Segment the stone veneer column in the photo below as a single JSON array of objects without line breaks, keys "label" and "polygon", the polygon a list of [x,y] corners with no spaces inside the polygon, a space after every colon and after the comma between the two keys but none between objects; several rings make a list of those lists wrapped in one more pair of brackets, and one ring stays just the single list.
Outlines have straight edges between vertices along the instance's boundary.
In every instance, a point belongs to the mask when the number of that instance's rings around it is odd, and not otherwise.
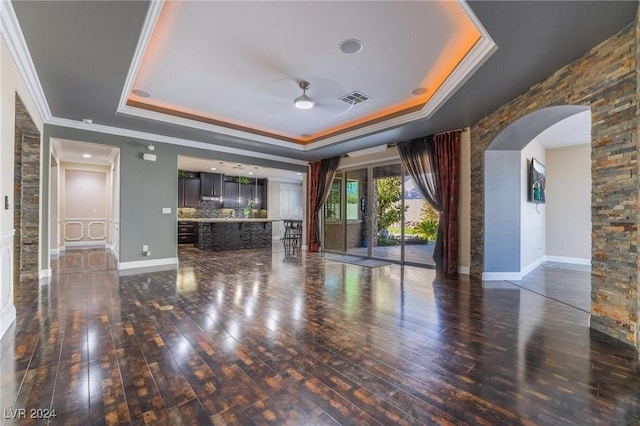
[{"label": "stone veneer column", "polygon": [[591,107],[592,119],[592,308],[591,326],[639,348],[637,317],[638,311],[639,263],[637,249],[639,214],[638,203],[640,188],[638,158],[638,74],[636,26],[632,25],[606,40],[572,63],[562,68],[527,91],[482,119],[471,128],[471,182],[472,188],[471,203],[474,207],[471,213],[471,274],[479,277],[483,270],[484,237],[483,233],[484,211],[484,152],[496,135],[516,120],[536,110],[554,105],[587,105]]},{"label": "stone veneer column", "polygon": [[39,238],[40,164],[40,135],[38,130],[18,95],[16,93],[15,122],[15,166],[16,174],[14,180],[15,189],[14,206],[15,227],[16,231],[14,239],[16,246],[16,253],[14,261],[15,277],[20,281],[39,278],[38,261]]}]

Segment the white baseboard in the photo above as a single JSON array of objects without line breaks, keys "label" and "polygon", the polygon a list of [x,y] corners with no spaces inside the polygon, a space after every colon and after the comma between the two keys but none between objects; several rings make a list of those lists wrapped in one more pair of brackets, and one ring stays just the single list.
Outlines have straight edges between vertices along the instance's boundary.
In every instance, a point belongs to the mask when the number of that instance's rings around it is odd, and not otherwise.
[{"label": "white baseboard", "polygon": [[458,273],[461,274],[466,275],[470,275],[470,267],[468,266],[458,266]]},{"label": "white baseboard", "polygon": [[12,304],[4,310],[0,316],[0,339],[2,338],[16,318],[16,311],[15,306]]},{"label": "white baseboard", "polygon": [[51,269],[41,269],[39,273],[39,279],[47,278],[51,277],[51,273],[52,273]]},{"label": "white baseboard", "polygon": [[513,281],[513,280],[517,281],[521,280],[523,276],[521,272],[483,272],[482,277],[482,281]]},{"label": "white baseboard", "polygon": [[58,249],[50,249],[50,257],[53,258],[57,258],[59,255],[60,254],[60,250]]},{"label": "white baseboard", "polygon": [[118,269],[121,270],[151,267],[169,265],[178,265],[178,258],[163,258],[161,259],[155,259],[138,261],[124,262],[118,262]]},{"label": "white baseboard", "polygon": [[545,261],[550,262],[566,263],[570,264],[583,265],[591,265],[591,259],[589,258],[564,257],[562,256],[550,256],[545,256]]},{"label": "white baseboard", "polygon": [[569,257],[551,256],[546,255],[528,265],[519,272],[483,272],[482,279],[486,281],[518,280],[522,280],[522,278],[546,262],[554,262],[571,264],[582,265],[591,265],[591,259]]},{"label": "white baseboard", "polygon": [[71,241],[65,242],[65,248],[87,247],[105,247],[106,245],[106,241],[102,240],[98,241]]}]

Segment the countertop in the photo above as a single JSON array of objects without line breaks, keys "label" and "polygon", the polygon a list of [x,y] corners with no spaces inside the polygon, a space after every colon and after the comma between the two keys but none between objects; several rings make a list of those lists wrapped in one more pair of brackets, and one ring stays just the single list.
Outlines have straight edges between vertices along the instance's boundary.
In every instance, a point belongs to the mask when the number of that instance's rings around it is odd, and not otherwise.
[{"label": "countertop", "polygon": [[279,222],[280,219],[254,218],[178,218],[177,221],[185,221],[203,223],[229,223],[252,222]]}]

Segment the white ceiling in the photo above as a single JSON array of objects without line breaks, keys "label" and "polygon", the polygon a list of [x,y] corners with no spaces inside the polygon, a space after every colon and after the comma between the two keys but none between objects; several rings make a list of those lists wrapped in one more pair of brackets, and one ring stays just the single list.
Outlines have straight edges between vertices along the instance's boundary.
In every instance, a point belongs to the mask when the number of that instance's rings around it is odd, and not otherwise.
[{"label": "white ceiling", "polygon": [[591,111],[589,110],[574,115],[560,121],[546,129],[535,138],[545,149],[554,149],[578,145],[591,144]]},{"label": "white ceiling", "polygon": [[[386,112],[423,104],[449,75],[452,69],[470,50],[480,35],[470,9],[459,2],[422,0],[410,2],[326,2],[220,2],[216,1],[164,2],[149,38],[131,89],[146,91],[151,97],[131,95],[129,99],[169,111],[179,111],[230,125],[295,139],[316,135],[329,129]],[[292,101],[303,93],[297,84],[302,80],[310,81],[307,93],[317,103],[311,110],[298,110]],[[349,38],[363,42],[363,51],[352,55],[341,52],[340,44]],[[368,96],[369,100],[353,106],[337,99],[356,90]],[[426,86],[427,95],[414,96],[412,90]]]},{"label": "white ceiling", "polygon": [[[52,139],[52,143],[55,154],[60,162],[68,162],[89,164],[98,165],[109,165],[113,164],[114,159],[119,149],[118,147],[71,140],[61,139]],[[89,159],[84,155],[90,155]]]}]

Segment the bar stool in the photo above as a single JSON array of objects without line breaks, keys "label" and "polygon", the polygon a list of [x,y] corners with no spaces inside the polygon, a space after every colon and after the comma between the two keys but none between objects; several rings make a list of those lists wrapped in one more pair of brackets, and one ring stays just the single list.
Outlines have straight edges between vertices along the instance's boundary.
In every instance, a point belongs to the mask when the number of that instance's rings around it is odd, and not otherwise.
[{"label": "bar stool", "polygon": [[302,229],[302,220],[297,220],[283,219],[285,231],[283,241],[285,251],[285,255],[295,255],[297,251],[299,254],[301,249]]}]

